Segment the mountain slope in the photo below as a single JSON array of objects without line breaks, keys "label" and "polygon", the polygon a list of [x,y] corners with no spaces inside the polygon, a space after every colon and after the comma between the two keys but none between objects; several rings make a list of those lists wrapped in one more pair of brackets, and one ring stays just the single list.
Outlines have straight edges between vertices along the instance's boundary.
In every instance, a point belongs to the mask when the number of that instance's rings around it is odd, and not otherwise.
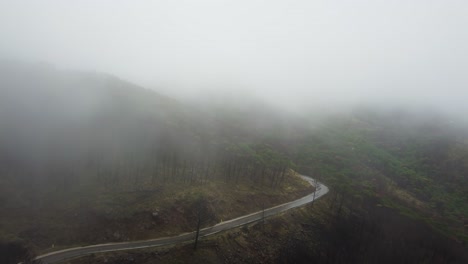
[{"label": "mountain slope", "polygon": [[468,187],[468,140],[465,127],[446,119],[436,118],[430,115],[414,116],[409,112],[405,114],[379,114],[374,111],[371,115],[367,112],[354,114],[344,118],[332,120],[307,136],[297,148],[295,160],[299,167],[309,173],[321,175],[324,181],[335,187],[337,200],[349,197],[341,202],[356,206],[366,197],[375,197],[385,206],[396,208],[406,215],[423,220],[439,231],[460,241],[468,241],[466,222],[468,198],[466,194]]},{"label": "mountain slope", "polygon": [[[202,225],[214,224],[224,219],[259,210],[259,204],[248,202],[253,199],[266,206],[291,200],[311,189],[306,184],[292,176],[290,160],[272,145],[262,141],[262,133],[251,133],[221,118],[210,118],[193,109],[174,100],[105,74],[64,71],[46,67],[11,63],[0,65],[0,215],[0,239],[25,243],[42,251],[52,246],[100,243],[130,239],[140,239],[184,232],[192,229],[191,220],[196,214],[194,204],[201,200],[211,216]],[[151,216],[155,210],[163,215],[156,219]]]}]

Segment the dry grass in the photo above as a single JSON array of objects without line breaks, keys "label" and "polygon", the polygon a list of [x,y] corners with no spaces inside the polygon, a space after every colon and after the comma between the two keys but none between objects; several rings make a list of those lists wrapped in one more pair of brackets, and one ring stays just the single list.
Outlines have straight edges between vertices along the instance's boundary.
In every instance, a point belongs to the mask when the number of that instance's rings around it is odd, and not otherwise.
[{"label": "dry grass", "polygon": [[[172,183],[164,185],[156,186],[151,190],[122,192],[103,192],[71,193],[60,199],[49,198],[50,202],[45,206],[32,210],[18,208],[7,215],[3,215],[0,221],[0,230],[8,231],[3,237],[18,239],[25,241],[32,245],[38,252],[43,253],[73,246],[119,241],[145,239],[173,235],[194,230],[196,222],[195,217],[196,213],[194,204],[197,200],[203,199],[208,215],[202,225],[206,226],[230,219],[302,197],[312,191],[312,187],[298,177],[289,175],[284,182],[275,188],[264,186],[256,186],[249,183],[241,182],[234,184],[221,181],[212,181],[201,184],[190,184]],[[159,211],[158,217],[151,216],[154,211]]]}]

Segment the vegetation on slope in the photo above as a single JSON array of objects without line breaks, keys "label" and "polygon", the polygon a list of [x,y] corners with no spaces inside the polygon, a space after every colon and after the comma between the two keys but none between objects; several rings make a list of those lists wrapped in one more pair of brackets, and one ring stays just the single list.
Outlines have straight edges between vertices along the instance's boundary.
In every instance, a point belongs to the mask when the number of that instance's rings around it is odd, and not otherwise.
[{"label": "vegetation on slope", "polygon": [[[288,259],[296,253],[306,259],[314,258],[325,262],[342,263],[346,260],[374,262],[377,257],[372,251],[385,255],[398,250],[402,259],[414,260],[408,253],[421,250],[416,260],[427,261],[440,257],[445,264],[456,253],[445,250],[440,254],[429,255],[432,249],[452,244],[452,237],[460,244],[467,243],[468,187],[468,141],[465,128],[452,121],[430,115],[414,115],[409,112],[379,112],[359,109],[353,113],[314,120],[276,115],[265,109],[254,109],[249,113],[219,112],[209,115],[158,94],[107,75],[58,71],[54,69],[14,65],[0,65],[0,215],[0,236],[11,243],[3,243],[2,249],[11,247],[30,256],[30,251],[20,243],[29,243],[33,248],[43,250],[72,245],[146,238],[192,230],[193,205],[201,201],[207,216],[206,225],[298,197],[307,188],[290,175],[291,169],[313,176],[330,185],[331,191],[321,216],[317,218],[310,212],[301,218],[301,224],[306,230],[311,220],[317,228],[310,230],[310,235],[299,235],[302,245],[285,240],[297,235],[285,231],[277,234],[280,243],[273,244],[269,260],[278,261]],[[412,245],[407,249],[378,243],[379,239],[396,243],[398,238]],[[394,232],[409,221],[412,232]],[[277,250],[291,246],[291,255],[283,255]],[[415,245],[416,238],[426,239],[429,245]],[[256,248],[254,243],[236,250]],[[286,219],[298,228],[293,219]]]},{"label": "vegetation on slope", "polygon": [[361,208],[344,206],[339,214],[337,205],[331,210],[332,196],[327,196],[311,205],[286,212],[282,215],[266,219],[267,221],[254,223],[247,226],[202,239],[196,251],[193,250],[193,244],[180,245],[168,247],[97,254],[64,262],[69,264],[90,263],[185,263],[350,263],[466,263],[468,256],[463,247],[452,240],[432,232],[423,222],[406,217],[389,208],[376,206],[376,201],[367,201]]},{"label": "vegetation on slope", "polygon": [[[243,132],[219,120],[207,119],[173,100],[107,75],[58,71],[54,69],[12,65],[1,68],[0,109],[0,205],[0,237],[4,240],[25,243],[37,250],[52,250],[68,246],[137,239],[169,235],[192,230],[193,204],[201,198],[210,216],[203,225],[207,225],[294,199],[311,190],[291,173],[294,163],[267,141],[256,135],[243,136]],[[231,133],[223,134],[228,128]],[[257,203],[247,202],[256,199]]]},{"label": "vegetation on slope", "polygon": [[429,223],[438,230],[465,243],[468,241],[466,223],[468,212],[468,197],[465,193],[468,189],[467,173],[468,157],[468,146],[463,130],[452,125],[448,125],[442,120],[424,120],[402,116],[379,116],[371,118],[360,113],[346,119],[330,122],[305,138],[304,142],[298,148],[295,160],[301,169],[319,177],[333,187],[337,197],[349,195],[358,199],[368,196],[379,197],[384,205],[394,208],[398,208],[401,212]]}]

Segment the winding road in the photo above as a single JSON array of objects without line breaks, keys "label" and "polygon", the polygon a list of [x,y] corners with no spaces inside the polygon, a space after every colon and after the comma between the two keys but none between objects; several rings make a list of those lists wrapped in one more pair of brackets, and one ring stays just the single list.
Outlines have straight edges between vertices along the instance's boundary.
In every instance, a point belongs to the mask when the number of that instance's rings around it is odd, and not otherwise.
[{"label": "winding road", "polygon": [[[95,253],[126,250],[171,245],[186,242],[193,241],[195,237],[195,231],[189,233],[185,233],[177,236],[129,242],[110,243],[71,248],[45,254],[37,257],[36,260],[40,260],[45,264],[56,263],[67,259],[79,257]],[[244,225],[275,215],[293,208],[299,207],[318,199],[328,193],[328,187],[317,181],[316,192],[296,200],[247,215],[242,216],[228,221],[222,222],[210,227],[200,229],[199,237],[203,237]],[[303,175],[298,175],[302,178],[307,181],[312,185],[316,185],[314,179]]]}]

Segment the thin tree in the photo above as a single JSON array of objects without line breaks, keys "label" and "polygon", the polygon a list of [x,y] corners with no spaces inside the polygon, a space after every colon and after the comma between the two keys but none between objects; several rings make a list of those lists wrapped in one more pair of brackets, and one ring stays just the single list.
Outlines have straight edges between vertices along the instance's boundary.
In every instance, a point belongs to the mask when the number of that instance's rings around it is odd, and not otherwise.
[{"label": "thin tree", "polygon": [[194,250],[198,249],[197,248],[199,237],[200,228],[201,222],[201,217],[200,210],[199,208],[198,213],[197,226],[195,239],[194,246]]}]

